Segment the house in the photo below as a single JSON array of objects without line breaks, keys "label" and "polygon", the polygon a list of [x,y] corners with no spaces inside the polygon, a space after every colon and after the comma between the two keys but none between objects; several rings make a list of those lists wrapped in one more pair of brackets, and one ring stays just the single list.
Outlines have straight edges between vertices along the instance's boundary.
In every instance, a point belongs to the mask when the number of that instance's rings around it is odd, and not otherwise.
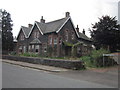
[{"label": "house", "polygon": [[[64,18],[49,22],[46,23],[42,15],[40,22],[36,21],[35,21],[33,25],[31,24],[28,25],[28,27],[21,26],[17,39],[17,52],[18,54],[23,53],[27,53],[25,52],[40,54],[38,55],[45,56],[58,57],[71,56],[72,54],[72,48],[75,48],[74,53],[76,53],[77,56],[81,56],[84,55],[89,54],[92,48],[92,40],[85,35],[85,31],[83,29],[83,33],[81,33],[80,34],[78,24],[76,29],[75,27],[70,16],[70,13],[68,12],[66,12]],[[77,45],[76,46],[76,47],[73,46]]]}]

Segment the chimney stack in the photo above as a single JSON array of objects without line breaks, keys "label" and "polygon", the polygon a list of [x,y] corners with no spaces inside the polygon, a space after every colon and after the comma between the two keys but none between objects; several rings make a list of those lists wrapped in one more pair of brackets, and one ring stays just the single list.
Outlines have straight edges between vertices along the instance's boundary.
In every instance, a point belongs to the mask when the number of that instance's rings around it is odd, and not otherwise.
[{"label": "chimney stack", "polygon": [[83,34],[85,34],[85,30],[83,28]]},{"label": "chimney stack", "polygon": [[28,27],[31,28],[32,28],[33,25],[32,24],[28,24]]},{"label": "chimney stack", "polygon": [[77,32],[79,32],[79,28],[77,24],[77,29],[76,27]]},{"label": "chimney stack", "polygon": [[68,12],[66,12],[66,17],[69,17],[70,15],[70,13]]},{"label": "chimney stack", "polygon": [[41,18],[41,23],[45,23],[45,20],[43,19],[43,15]]}]

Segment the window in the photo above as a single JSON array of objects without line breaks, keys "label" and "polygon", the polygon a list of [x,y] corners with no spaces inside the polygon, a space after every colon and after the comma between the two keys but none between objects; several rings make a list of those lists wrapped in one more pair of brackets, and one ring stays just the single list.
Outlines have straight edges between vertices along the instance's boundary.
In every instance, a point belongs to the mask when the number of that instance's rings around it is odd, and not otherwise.
[{"label": "window", "polygon": [[62,38],[60,36],[59,40],[59,44],[62,44]]},{"label": "window", "polygon": [[39,45],[35,45],[35,52],[38,53],[39,51]]},{"label": "window", "polygon": [[57,44],[57,38],[54,38],[54,44]]},{"label": "window", "polygon": [[26,52],[26,46],[23,46],[23,50],[25,54]]},{"label": "window", "polygon": [[50,37],[49,42],[50,46],[52,43],[52,37]]},{"label": "window", "polygon": [[32,53],[34,50],[34,45],[32,45],[31,50],[32,48]]},{"label": "window", "polygon": [[21,35],[20,40],[24,40],[24,35]]},{"label": "window", "polygon": [[65,38],[67,42],[68,40],[68,30],[66,30],[65,34]]},{"label": "window", "polygon": [[74,37],[74,32],[72,32],[71,35],[71,39],[74,40],[75,36]]},{"label": "window", "polygon": [[31,46],[29,44],[28,50],[30,51],[31,50]]},{"label": "window", "polygon": [[39,32],[36,33],[36,38],[39,38]]},{"label": "window", "polygon": [[22,46],[19,46],[19,52],[23,53],[22,52]]},{"label": "window", "polygon": [[48,46],[44,45],[44,52],[47,52],[47,47]]},{"label": "window", "polygon": [[34,38],[39,38],[39,33],[40,32],[36,31],[34,33]]}]

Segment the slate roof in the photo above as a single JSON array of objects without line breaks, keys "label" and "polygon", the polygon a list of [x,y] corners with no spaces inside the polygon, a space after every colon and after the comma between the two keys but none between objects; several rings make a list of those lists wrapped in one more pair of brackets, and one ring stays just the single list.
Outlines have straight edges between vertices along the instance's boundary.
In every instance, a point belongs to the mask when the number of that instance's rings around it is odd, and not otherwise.
[{"label": "slate roof", "polygon": [[93,41],[84,34],[79,32],[78,31],[79,37],[80,38],[84,39],[90,41]]},{"label": "slate roof", "polygon": [[50,22],[46,23],[37,22],[36,20],[36,22],[38,26],[44,34],[47,33],[56,32],[65,22],[68,18],[68,17],[60,19]]},{"label": "slate roof", "polygon": [[29,34],[31,29],[30,27],[21,26],[21,28],[23,31],[26,37],[28,37]]},{"label": "slate roof", "polygon": [[[70,19],[72,19],[70,17],[67,17],[53,21],[45,23],[40,22],[36,21],[35,22],[34,26],[36,24],[42,34],[50,33],[54,32],[58,32],[62,27],[62,25],[63,27],[65,23]],[[32,29],[27,27],[21,26],[23,27],[21,27],[26,37],[27,39],[32,31]],[[80,38],[90,41],[92,40],[85,35],[83,33],[77,32],[76,28],[74,28],[76,31],[78,38]],[[74,25],[73,24],[73,26],[74,26]]]}]

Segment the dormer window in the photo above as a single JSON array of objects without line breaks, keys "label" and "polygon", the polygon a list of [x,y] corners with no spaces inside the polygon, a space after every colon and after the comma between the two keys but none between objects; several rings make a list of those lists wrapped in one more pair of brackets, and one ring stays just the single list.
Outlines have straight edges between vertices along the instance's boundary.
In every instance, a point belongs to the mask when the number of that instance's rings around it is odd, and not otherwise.
[{"label": "dormer window", "polygon": [[20,40],[24,40],[24,35],[21,35]]}]

